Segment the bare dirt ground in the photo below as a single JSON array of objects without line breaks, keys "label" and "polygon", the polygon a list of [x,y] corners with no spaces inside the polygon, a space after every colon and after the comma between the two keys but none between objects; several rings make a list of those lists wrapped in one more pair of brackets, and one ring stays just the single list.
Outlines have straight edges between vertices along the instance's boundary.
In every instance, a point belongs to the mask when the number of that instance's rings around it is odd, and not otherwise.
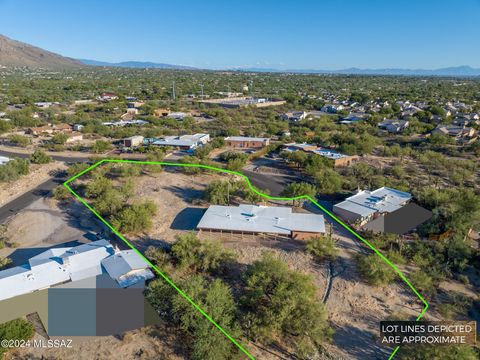
[{"label": "bare dirt ground", "polygon": [[19,265],[23,264],[31,257],[53,246],[74,246],[80,243],[88,242],[93,239],[93,233],[99,230],[98,224],[89,216],[81,216],[87,215],[81,205],[72,201],[69,205],[60,207],[56,201],[50,198],[41,198],[10,219],[6,224],[7,229],[4,236],[7,238],[9,243],[14,243],[17,247],[6,247],[0,250],[0,257],[8,257],[12,259],[14,265]]},{"label": "bare dirt ground", "polygon": [[148,199],[152,201],[157,205],[159,210],[153,221],[153,225],[152,229],[148,231],[148,236],[131,237],[142,250],[149,245],[160,245],[163,243],[174,243],[176,235],[195,230],[196,226],[202,215],[206,205],[201,203],[205,188],[211,181],[225,178],[226,175],[210,173],[204,173],[192,175],[188,175],[177,171],[165,170],[164,171],[137,178],[135,181],[136,196],[143,200]]},{"label": "bare dirt ground", "polygon": [[[393,315],[400,315],[406,318],[415,318],[422,311],[422,305],[411,291],[399,282],[386,287],[373,287],[361,280],[356,270],[354,257],[361,249],[352,239],[351,235],[333,223],[333,236],[337,238],[340,255],[334,266],[334,278],[332,282],[332,288],[326,303],[330,321],[336,330],[332,344],[326,346],[328,351],[335,359],[369,359],[386,358],[393,350],[377,343],[379,322]],[[137,240],[145,245],[165,242],[171,243],[177,234],[193,229],[201,216],[201,210],[206,204],[201,205],[203,190],[210,180],[219,179],[222,175],[214,174],[188,175],[166,171],[140,178],[137,183],[137,196],[154,200],[160,209],[153,228],[144,239]],[[293,269],[312,275],[319,289],[319,299],[323,296],[328,280],[328,262],[318,264],[301,248],[274,245],[269,247],[262,242],[240,241],[223,241],[224,246],[231,249],[236,253],[239,266],[243,267],[260,258],[262,253],[266,250],[274,252],[277,257],[285,261]]]},{"label": "bare dirt ground", "polygon": [[28,191],[33,189],[50,178],[52,173],[66,169],[66,164],[59,162],[52,162],[52,163],[40,165],[32,164],[30,167],[30,173],[15,181],[4,183],[0,183],[0,206],[1,206],[9,202]]},{"label": "bare dirt ground", "polygon": [[[129,360],[134,359],[143,360],[164,359],[175,360],[186,359],[185,352],[184,340],[178,332],[165,325],[143,328],[133,331],[127,332],[121,337],[110,336],[106,337],[95,337],[82,341],[73,340],[73,348],[25,348],[10,352],[7,356],[5,360],[35,359],[50,360],[90,360],[94,359],[103,360]],[[40,335],[35,335],[35,339],[41,339]]]},{"label": "bare dirt ground", "polygon": [[[393,315],[408,319],[415,319],[422,309],[422,305],[411,291],[399,282],[385,287],[373,287],[361,280],[356,270],[354,256],[361,252],[361,248],[344,229],[332,222],[334,236],[340,251],[338,260],[334,263],[332,287],[326,302],[329,319],[336,332],[332,343],[325,346],[333,359],[386,359],[392,350],[377,343],[379,322]],[[149,245],[162,246],[174,242],[176,235],[193,230],[207,204],[202,201],[203,191],[208,183],[226,176],[221,174],[205,173],[190,175],[165,170],[135,179],[137,198],[153,200],[159,208],[152,230],[141,236],[130,238],[138,248],[144,249]],[[151,338],[146,328],[127,333],[123,340],[114,337],[97,338],[81,344],[78,351],[59,349],[54,351],[40,350],[24,350],[10,359],[34,359],[29,355],[51,359],[181,359],[185,356],[176,352],[177,341],[172,339],[170,329],[157,330],[158,337]],[[68,241],[85,235],[85,227],[94,229],[95,225],[87,216],[78,215],[82,210],[80,205],[71,205],[76,213],[75,220],[67,213],[63,213],[56,203],[50,200],[41,200],[12,219],[9,224],[9,235],[23,247],[51,245],[61,241]],[[236,253],[239,267],[244,267],[261,257],[263,250],[271,251],[293,269],[312,275],[319,289],[319,298],[322,299],[330,277],[328,262],[318,263],[300,247],[288,247],[275,244],[268,246],[261,242],[232,241],[223,243]],[[261,349],[252,344],[244,344],[257,359],[279,359],[270,353],[271,349]]]}]

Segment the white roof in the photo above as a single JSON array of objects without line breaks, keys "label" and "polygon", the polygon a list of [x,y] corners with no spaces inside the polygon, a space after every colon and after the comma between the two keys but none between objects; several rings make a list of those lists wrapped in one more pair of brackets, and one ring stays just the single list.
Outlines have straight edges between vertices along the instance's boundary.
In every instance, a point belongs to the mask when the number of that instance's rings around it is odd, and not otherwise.
[{"label": "white roof", "polygon": [[118,281],[120,286],[129,286],[143,280],[149,279],[154,277],[153,273],[148,269],[148,264],[132,251],[123,251],[115,254],[113,247],[107,240],[101,240],[74,247],[58,248],[53,248],[31,258],[27,264],[9,269],[0,271],[0,300],[6,299],[70,281],[76,281],[98,276],[105,273],[102,266],[105,262],[109,264],[107,271],[111,277]]},{"label": "white roof", "polygon": [[148,268],[149,265],[133,250],[127,250],[125,251],[121,251],[103,260],[102,264],[106,270],[112,278],[116,279],[130,271]]},{"label": "white roof", "polygon": [[2,156],[0,156],[0,165],[6,164],[6,163],[10,161],[10,158]]},{"label": "white roof", "polygon": [[384,213],[390,213],[400,208],[413,197],[409,193],[386,187],[383,187],[373,191],[363,190],[352,196],[340,203],[335,205],[335,207],[340,208],[365,217],[377,212]]},{"label": "white roof", "polygon": [[102,125],[107,126],[117,126],[136,125],[145,125],[149,123],[148,121],[140,120],[118,120],[120,121],[108,122],[103,122]]},{"label": "white roof", "polygon": [[226,137],[225,140],[236,141],[265,141],[269,140],[268,138],[252,137],[234,136],[230,137]]},{"label": "white roof", "polygon": [[160,139],[154,141],[152,144],[157,145],[170,146],[193,147],[199,144],[202,139],[209,136],[209,134],[198,133],[200,134],[189,135],[171,136],[166,136]]},{"label": "white roof", "polygon": [[149,265],[133,250],[128,250],[124,251],[121,251],[101,261],[103,266],[111,277],[116,280],[121,287],[126,287],[134,284],[143,281],[153,278],[154,275],[149,268]]},{"label": "white roof", "polygon": [[260,232],[265,233],[273,233],[290,235],[292,231],[299,231],[319,233],[325,232],[325,225],[323,215],[300,213],[292,213],[292,209],[287,207],[274,207],[251,205],[241,205],[237,207],[227,206],[211,205],[207,210],[197,226],[200,229],[207,229],[233,231]]},{"label": "white roof", "polygon": [[349,156],[338,152],[326,149],[319,149],[321,148],[311,151],[314,153],[330,159],[337,159],[349,157]]}]

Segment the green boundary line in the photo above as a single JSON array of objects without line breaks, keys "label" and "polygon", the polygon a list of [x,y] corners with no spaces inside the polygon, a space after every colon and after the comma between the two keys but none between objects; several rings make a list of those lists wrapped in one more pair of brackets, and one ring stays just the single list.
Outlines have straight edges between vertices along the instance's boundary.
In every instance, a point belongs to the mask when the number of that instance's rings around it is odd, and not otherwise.
[{"label": "green boundary line", "polygon": [[[251,360],[256,360],[244,347],[233,338],[187,295],[179,288],[124,237],[91,206],[72,189],[69,184],[76,179],[104,163],[129,163],[143,165],[158,165],[167,166],[194,167],[226,173],[242,177],[247,183],[251,191],[269,200],[284,201],[291,201],[303,199],[309,200],[343,227],[366,245],[394,270],[413,292],[422,302],[425,306],[415,321],[418,321],[421,319],[429,307],[428,303],[408,280],[399,269],[371,244],[325,208],[308,195],[304,195],[291,198],[271,196],[260,192],[252,185],[249,178],[245,175],[238,172],[201,164],[190,164],[158,162],[117,159],[103,159],[65,181],[63,185],[84,205],[127,245],[133,250],[148,264],[169,284],[206,318]],[[401,346],[397,346],[387,360],[392,360]]]}]

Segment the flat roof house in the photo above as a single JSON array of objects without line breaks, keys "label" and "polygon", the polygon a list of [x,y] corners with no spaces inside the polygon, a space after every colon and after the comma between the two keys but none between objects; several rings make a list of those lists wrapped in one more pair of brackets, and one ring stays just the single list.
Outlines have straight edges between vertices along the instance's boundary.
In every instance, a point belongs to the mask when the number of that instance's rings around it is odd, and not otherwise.
[{"label": "flat roof house", "polygon": [[381,123],[377,124],[380,129],[388,131],[390,133],[399,133],[403,131],[409,126],[409,122],[407,120],[389,119],[384,119]]},{"label": "flat roof house", "polygon": [[184,150],[192,150],[196,148],[205,144],[211,140],[209,134],[199,133],[191,135],[170,136],[166,136],[162,138],[154,140],[151,145],[162,146],[168,146],[178,148]]},{"label": "flat roof house", "polygon": [[144,137],[140,135],[136,135],[128,138],[123,139],[123,145],[126,147],[136,147],[142,145],[144,141]]},{"label": "flat roof house", "polygon": [[360,191],[356,194],[348,198],[344,201],[333,206],[333,212],[337,214],[350,223],[359,223],[362,225],[371,220],[383,214],[390,213],[401,208],[409,202],[413,196],[409,193],[386,187],[382,187],[373,191],[366,190]]},{"label": "flat roof house", "polygon": [[226,142],[228,146],[236,148],[262,148],[270,144],[270,139],[268,138],[253,137],[231,136],[233,137],[229,137],[225,138],[225,142]]},{"label": "flat roof house", "polygon": [[307,117],[308,113],[304,111],[291,111],[281,115],[280,118],[283,120],[295,122],[301,121]]},{"label": "flat roof house", "polygon": [[291,208],[287,207],[275,207],[251,205],[242,204],[237,207],[233,206],[227,206],[211,205],[204,214],[197,226],[200,231],[222,231],[234,233],[259,234],[271,234],[287,236],[294,239],[303,240],[325,233],[325,221],[322,215],[303,213],[293,213]]},{"label": "flat roof house", "polygon": [[135,253],[131,251],[115,251],[112,245],[106,240],[101,240],[74,247],[58,248],[53,248],[29,259],[27,264],[0,271],[0,300],[3,300],[70,282],[74,282],[98,276],[106,273],[121,286],[126,287],[154,277],[153,273],[149,270],[149,265]]},{"label": "flat roof house", "polygon": [[346,155],[335,151],[330,149],[326,149],[309,144],[305,143],[299,144],[295,143],[284,144],[283,149],[286,151],[291,152],[298,151],[302,151],[319,155],[333,161],[334,167],[350,166],[354,161],[358,160],[358,156],[354,155]]}]

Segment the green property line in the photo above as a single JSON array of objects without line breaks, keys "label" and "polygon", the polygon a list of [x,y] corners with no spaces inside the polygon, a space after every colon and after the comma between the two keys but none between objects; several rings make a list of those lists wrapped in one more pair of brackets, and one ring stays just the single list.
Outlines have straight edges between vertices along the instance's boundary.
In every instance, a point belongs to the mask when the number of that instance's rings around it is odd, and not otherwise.
[{"label": "green property line", "polygon": [[[153,264],[106,220],[91,206],[68,185],[76,179],[104,163],[130,163],[140,165],[156,165],[200,168],[234,175],[242,177],[248,185],[251,191],[269,200],[282,201],[291,201],[303,199],[309,200],[349,232],[364,243],[397,273],[424,305],[423,309],[415,321],[419,321],[423,316],[429,307],[428,303],[408,280],[398,268],[371,244],[311,197],[307,195],[292,197],[277,197],[268,195],[261,192],[254,187],[247,176],[239,172],[229,170],[201,164],[189,164],[145,161],[118,159],[104,159],[92,165],[64,182],[64,186],[103,223],[127,245],[133,250],[150,266],[170,285],[180,294],[196,309],[206,318],[226,337],[251,360],[256,360],[243,346],[232,337],[198,305],[186,294],[179,288],[161,271]],[[387,360],[392,360],[401,346],[397,346]]]}]

